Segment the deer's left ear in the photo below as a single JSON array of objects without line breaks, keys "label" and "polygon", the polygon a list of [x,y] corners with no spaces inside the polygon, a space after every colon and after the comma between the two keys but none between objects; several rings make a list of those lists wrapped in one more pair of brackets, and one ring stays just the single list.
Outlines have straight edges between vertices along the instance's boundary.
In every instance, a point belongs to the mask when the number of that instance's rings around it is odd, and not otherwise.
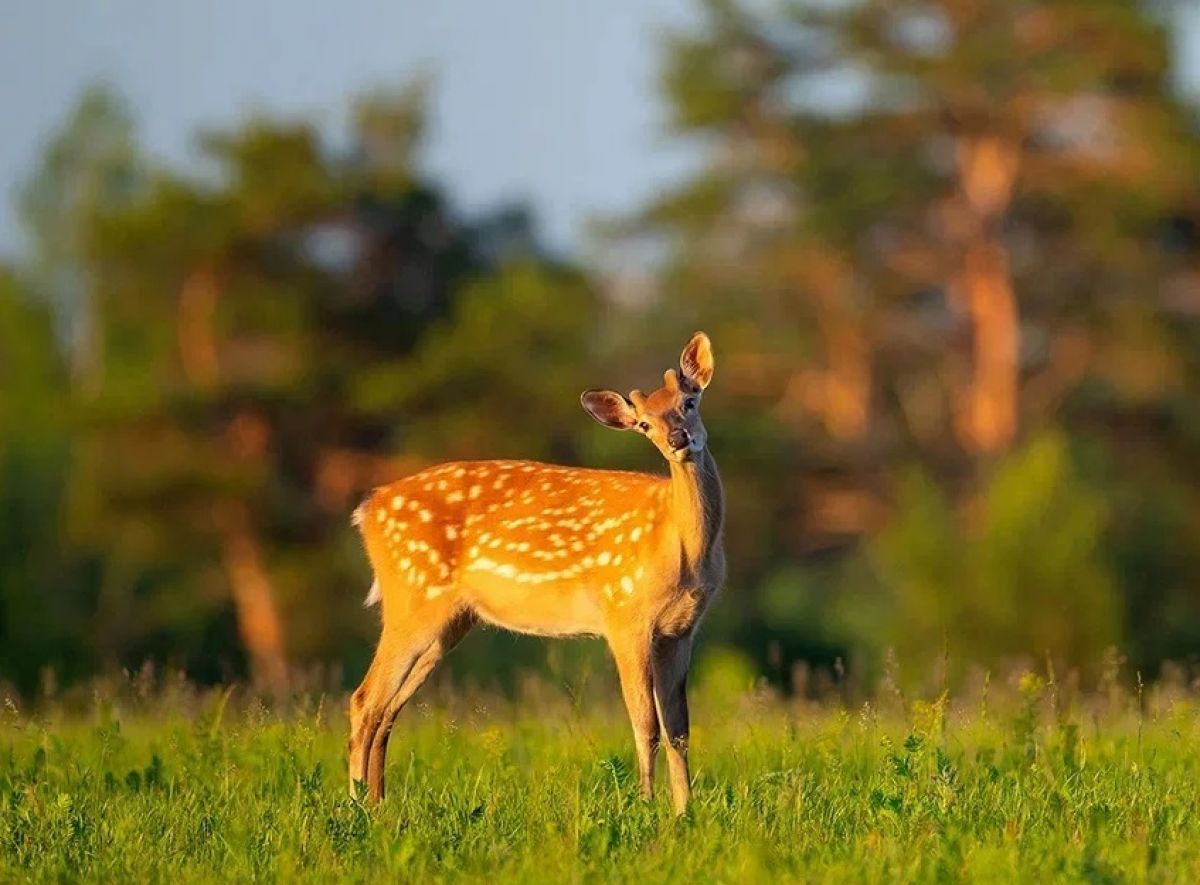
[{"label": "deer's left ear", "polygon": [[638,422],[634,406],[624,397],[616,392],[592,389],[584,392],[581,396],[581,403],[587,412],[600,423],[613,429],[626,430],[632,429]]},{"label": "deer's left ear", "polygon": [[696,385],[702,390],[706,388],[711,381],[714,369],[714,361],[711,343],[707,335],[702,332],[697,332],[692,337],[682,351],[679,364],[681,376],[687,379]]}]

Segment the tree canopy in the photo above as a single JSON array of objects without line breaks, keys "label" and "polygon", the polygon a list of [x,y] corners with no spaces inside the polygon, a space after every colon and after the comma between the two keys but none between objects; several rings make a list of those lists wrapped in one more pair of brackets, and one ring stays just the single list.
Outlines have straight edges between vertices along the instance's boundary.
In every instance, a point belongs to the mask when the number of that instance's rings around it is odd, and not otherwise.
[{"label": "tree canopy", "polygon": [[[662,88],[670,134],[701,152],[696,172],[633,214],[604,225],[606,248],[650,244],[652,285],[623,295],[602,270],[548,250],[522,205],[472,214],[456,209],[454,182],[433,178],[420,160],[428,97],[420,86],[370,94],[347,107],[348,138],[334,141],[308,120],[252,117],[232,128],[198,134],[198,168],[162,167],[140,148],[134,117],[111,90],[89,90],[52,140],[20,198],[32,245],[24,261],[0,274],[0,676],[30,691],[46,666],[68,677],[160,659],[205,680],[246,675],[280,687],[296,667],[333,660],[354,669],[368,657],[372,617],[358,606],[369,580],[348,516],[368,488],[439,460],[504,456],[661,470],[654,453],[592,428],[577,403],[584,387],[643,387],[697,327],[713,336],[718,364],[705,415],[727,488],[730,582],[706,633],[786,684],[796,662],[873,672],[891,649],[921,672],[946,657],[957,670],[1031,655],[1092,673],[1113,644],[1146,670],[1200,650],[1200,475],[1200,138],[1195,110],[1172,91],[1172,42],[1157,9],[1133,0],[918,0],[759,4],[708,0],[699,25],[663,40]],[[505,663],[480,677],[534,660],[509,646]]]}]

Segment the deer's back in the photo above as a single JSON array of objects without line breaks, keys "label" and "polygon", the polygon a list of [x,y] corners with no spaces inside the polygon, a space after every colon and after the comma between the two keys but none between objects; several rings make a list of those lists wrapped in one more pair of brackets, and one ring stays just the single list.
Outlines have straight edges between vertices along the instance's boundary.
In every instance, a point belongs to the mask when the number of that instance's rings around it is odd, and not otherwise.
[{"label": "deer's back", "polygon": [[375,490],[357,514],[378,577],[382,580],[386,605],[389,592],[435,598],[452,591],[486,620],[523,632],[554,634],[602,633],[609,619],[654,603],[650,597],[665,580],[662,551],[671,544],[666,534],[669,483],[667,479],[639,473],[572,468],[526,461],[479,461],[442,464]]}]

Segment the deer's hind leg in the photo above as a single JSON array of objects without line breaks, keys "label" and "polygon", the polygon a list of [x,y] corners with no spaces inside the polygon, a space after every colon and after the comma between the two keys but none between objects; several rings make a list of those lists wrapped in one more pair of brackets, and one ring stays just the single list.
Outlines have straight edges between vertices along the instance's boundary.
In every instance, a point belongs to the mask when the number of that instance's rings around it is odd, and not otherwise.
[{"label": "deer's hind leg", "polygon": [[351,796],[356,796],[359,783],[367,784],[369,752],[389,699],[401,686],[415,663],[419,649],[415,647],[410,638],[396,629],[389,629],[385,626],[366,676],[351,696],[349,708],[350,728],[349,751],[349,784]]},{"label": "deer's hind leg", "polygon": [[476,617],[470,610],[439,611],[436,616],[429,612],[421,612],[421,629],[414,634],[425,638],[410,646],[408,655],[396,672],[404,674],[400,680],[389,684],[395,687],[372,719],[370,732],[363,735],[365,758],[362,763],[366,778],[368,797],[373,802],[385,797],[385,767],[388,742],[396,719],[406,704],[424,683],[446,654],[456,646],[476,622]]},{"label": "deer's hind leg", "polygon": [[668,763],[673,804],[676,813],[681,814],[685,812],[690,797],[690,778],[688,765],[689,715],[687,697],[687,678],[691,659],[692,641],[690,636],[660,637],[655,644],[653,656],[654,687],[655,701],[665,741],[663,747]]}]

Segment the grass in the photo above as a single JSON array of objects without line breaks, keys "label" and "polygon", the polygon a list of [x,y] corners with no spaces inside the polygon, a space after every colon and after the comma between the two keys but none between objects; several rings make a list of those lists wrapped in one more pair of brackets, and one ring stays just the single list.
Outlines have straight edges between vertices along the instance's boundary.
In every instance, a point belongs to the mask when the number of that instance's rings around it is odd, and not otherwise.
[{"label": "grass", "polygon": [[637,797],[628,727],[612,696],[585,703],[530,690],[520,702],[439,693],[404,713],[391,744],[388,799],[378,808],[365,807],[345,794],[343,698],[306,697],[275,711],[235,690],[101,688],[86,704],[52,702],[27,715],[10,703],[0,726],[0,881],[474,880],[507,881],[784,881],[1172,882],[1200,880],[1200,760],[1197,698],[1182,687],[1156,686],[1143,696],[1115,691],[1068,699],[1030,674],[981,694],[919,703],[884,694],[887,702],[848,709],[701,686],[693,706],[694,805],[687,818],[671,816],[660,760],[660,796],[649,805]]}]

